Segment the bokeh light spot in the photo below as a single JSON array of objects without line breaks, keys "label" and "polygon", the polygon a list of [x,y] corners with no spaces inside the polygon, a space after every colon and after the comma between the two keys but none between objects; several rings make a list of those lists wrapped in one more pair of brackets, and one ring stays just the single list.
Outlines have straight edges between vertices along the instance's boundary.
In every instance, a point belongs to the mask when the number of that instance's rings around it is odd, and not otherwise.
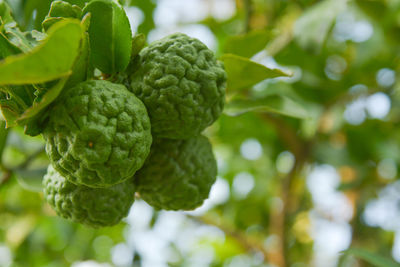
[{"label": "bokeh light spot", "polygon": [[295,163],[295,159],[294,155],[290,152],[288,151],[284,151],[278,155],[276,162],[276,167],[279,173],[289,173],[292,169]]},{"label": "bokeh light spot", "polygon": [[125,243],[120,243],[118,244],[112,248],[111,252],[112,254],[112,262],[117,266],[131,266],[131,265],[133,258],[133,253]]},{"label": "bokeh light spot", "polygon": [[397,173],[397,167],[396,162],[392,159],[388,158],[380,161],[377,167],[378,174],[383,178],[388,179],[393,179],[396,177]]},{"label": "bokeh light spot", "polygon": [[394,70],[387,68],[383,68],[378,71],[376,76],[376,80],[379,85],[383,87],[388,87],[392,86],[395,82],[396,74]]},{"label": "bokeh light spot", "polygon": [[0,244],[0,266],[2,266],[7,267],[11,265],[13,256],[11,251],[7,246],[3,245]]},{"label": "bokeh light spot", "polygon": [[253,175],[247,172],[242,172],[237,174],[234,178],[233,183],[233,192],[235,196],[236,197],[240,199],[246,197],[254,187],[254,183],[255,184]]},{"label": "bokeh light spot", "polygon": [[380,92],[378,92],[368,97],[366,101],[366,108],[370,117],[380,119],[384,119],[382,118],[386,117],[390,110],[391,106],[391,104],[389,96],[384,93]]},{"label": "bokeh light spot", "polygon": [[247,139],[242,143],[242,144],[240,148],[241,155],[246,159],[251,160],[256,160],[262,156],[263,149],[260,143],[257,139],[251,138]]}]

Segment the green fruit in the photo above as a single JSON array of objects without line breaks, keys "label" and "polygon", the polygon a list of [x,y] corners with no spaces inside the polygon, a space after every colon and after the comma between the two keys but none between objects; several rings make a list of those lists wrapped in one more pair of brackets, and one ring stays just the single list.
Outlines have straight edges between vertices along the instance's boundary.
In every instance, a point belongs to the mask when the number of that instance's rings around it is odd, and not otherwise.
[{"label": "green fruit", "polygon": [[198,136],[193,138],[184,140],[158,139],[153,143],[150,154],[143,167],[136,174],[134,180],[141,197],[152,206],[159,209],[174,210],[191,210],[201,205],[208,195],[212,185],[215,181],[217,173],[216,161],[213,155],[211,145],[206,137],[202,136]]},{"label": "green fruit", "polygon": [[133,183],[129,181],[106,188],[92,188],[81,185],[76,185],[70,182],[53,169],[50,164],[48,171],[43,180],[44,190],[44,196],[46,200],[59,216],[94,228],[106,226],[111,226],[116,224],[128,214],[130,208],[134,201],[134,193],[135,189]]},{"label": "green fruit", "polygon": [[123,86],[106,81],[99,80],[80,83],[76,87],[68,89],[65,94],[54,106],[50,112],[49,121],[43,134],[46,141],[46,151],[54,168],[71,182],[92,187],[104,187],[119,183],[131,177],[143,164],[150,150],[152,139],[149,119],[144,104]]},{"label": "green fruit", "polygon": [[217,62],[212,52],[201,42],[184,34],[178,33],[164,38],[151,44],[140,52],[138,68],[129,78],[130,85],[129,89],[143,101],[148,111],[152,126],[152,132],[155,137],[175,139],[186,139],[198,134],[217,119],[223,110],[226,84],[226,73],[221,63]]}]

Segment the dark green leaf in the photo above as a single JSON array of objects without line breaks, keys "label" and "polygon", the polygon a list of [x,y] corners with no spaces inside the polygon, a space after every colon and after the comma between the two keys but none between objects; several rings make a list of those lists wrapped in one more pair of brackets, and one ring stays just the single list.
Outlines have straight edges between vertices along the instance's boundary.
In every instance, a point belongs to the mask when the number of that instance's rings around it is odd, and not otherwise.
[{"label": "dark green leaf", "polygon": [[94,0],[84,7],[83,14],[91,13],[91,17],[89,29],[89,38],[91,54],[90,56],[92,64],[103,72],[108,74],[112,74],[123,71],[128,65],[130,60],[132,49],[132,35],[129,21],[122,6],[113,0]]},{"label": "dark green leaf", "polygon": [[234,91],[236,90],[250,87],[266,79],[271,78],[286,76],[291,76],[278,69],[270,69],[263,65],[257,63],[246,58],[235,55],[230,54],[226,54],[221,57],[221,59],[224,63],[225,67],[228,77],[228,90]]}]

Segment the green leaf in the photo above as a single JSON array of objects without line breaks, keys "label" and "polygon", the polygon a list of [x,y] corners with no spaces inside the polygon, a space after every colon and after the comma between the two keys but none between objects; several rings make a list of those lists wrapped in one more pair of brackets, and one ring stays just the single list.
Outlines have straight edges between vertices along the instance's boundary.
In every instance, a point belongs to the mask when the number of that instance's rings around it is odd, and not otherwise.
[{"label": "green leaf", "polygon": [[139,54],[139,53],[144,47],[146,43],[146,38],[144,34],[138,34],[134,36],[132,42],[132,49],[131,58],[133,58]]},{"label": "green leaf", "polygon": [[50,10],[44,21],[42,22],[42,26],[45,31],[46,31],[55,23],[66,18],[80,18],[81,16],[82,10],[77,6],[64,1],[54,1],[51,5]]},{"label": "green leaf", "polygon": [[342,11],[346,9],[347,0],[326,0],[317,3],[303,13],[301,17],[296,21],[294,28],[294,37],[302,48],[314,52],[319,52],[319,51],[325,40],[330,29],[335,21],[337,15]]},{"label": "green leaf", "polygon": [[64,1],[53,1],[50,8],[49,13],[46,17],[55,17],[74,18],[79,18],[81,15],[82,10],[77,6]]},{"label": "green leaf", "polygon": [[79,20],[67,19],[56,24],[49,30],[48,37],[44,40],[42,44],[36,47],[30,53],[8,57],[0,62],[0,85],[11,84],[28,84],[41,83],[57,79],[71,74],[71,69],[78,54],[83,31]]},{"label": "green leaf", "polygon": [[0,102],[1,112],[6,121],[7,128],[11,127],[16,125],[16,121],[20,114],[21,113],[19,105],[14,101],[12,101],[8,100],[4,94],[2,94],[0,100]]},{"label": "green leaf", "polygon": [[225,48],[225,53],[233,54],[241,56],[248,58],[265,48],[267,44],[271,37],[271,34],[265,31],[255,31],[242,35],[229,37],[226,43]]},{"label": "green leaf", "polygon": [[21,51],[25,53],[27,53],[32,50],[33,47],[37,45],[37,40],[33,37],[37,37],[38,35],[36,31],[30,32],[21,32],[21,30],[20,30],[15,22],[5,25],[4,30],[5,35],[8,41],[16,47]]},{"label": "green leaf", "polygon": [[43,126],[42,124],[44,120],[48,117],[43,112],[60,94],[69,77],[65,77],[59,81],[42,96],[38,102],[34,101],[32,106],[25,110],[25,112],[15,121],[20,125],[25,125],[25,133],[32,136],[39,135],[42,131]]},{"label": "green leaf", "polygon": [[21,51],[21,50],[10,42],[9,41],[1,32],[0,34],[0,60],[5,58],[8,56],[20,53]]},{"label": "green leaf", "polygon": [[400,267],[400,264],[396,262],[389,258],[384,257],[375,253],[370,252],[364,249],[358,248],[351,248],[349,249],[342,252],[342,253],[346,255],[352,255],[365,261],[377,267]]},{"label": "green leaf", "polygon": [[264,80],[269,78],[282,77],[282,76],[286,77],[291,75],[277,69],[271,69],[263,65],[257,63],[246,58],[240,56],[229,54],[225,54],[220,58],[224,63],[225,68],[228,76],[228,90],[232,91],[236,90],[250,87]]},{"label": "green leaf", "polygon": [[309,118],[309,115],[306,109],[300,105],[289,98],[279,95],[270,95],[264,98],[254,99],[237,98],[233,99],[226,104],[224,111],[224,113],[230,116],[237,116],[245,113],[254,111],[257,112],[264,112],[275,113],[291,117],[303,119]]},{"label": "green leaf", "polygon": [[4,24],[6,24],[14,21],[14,20],[11,15],[11,10],[7,3],[6,3],[1,0],[0,1],[0,26]]},{"label": "green leaf", "polygon": [[37,30],[41,30],[41,24],[43,20],[47,14],[49,10],[50,5],[53,0],[25,0],[22,4],[22,10],[24,13],[24,30],[33,28]]},{"label": "green leaf", "polygon": [[132,34],[128,18],[123,8],[118,2],[111,0],[92,0],[83,10],[83,14],[91,13],[91,19],[89,29],[89,38],[91,53],[91,61],[93,65],[104,73],[111,74],[124,71],[128,65],[130,60],[132,47]]},{"label": "green leaf", "polygon": [[84,7],[86,3],[90,1],[91,0],[64,0],[67,2],[71,4],[76,5],[82,8]]},{"label": "green leaf", "polygon": [[0,163],[2,163],[2,157],[4,149],[6,144],[8,133],[9,130],[6,127],[6,122],[4,120],[0,120]]},{"label": "green leaf", "polygon": [[85,30],[82,38],[79,51],[79,55],[77,56],[76,61],[73,66],[72,73],[65,85],[66,88],[70,88],[87,79],[91,76],[89,72],[93,70],[90,66],[90,57],[89,36],[87,32],[86,32],[89,26],[90,20],[90,13],[84,17],[82,21],[82,25]]},{"label": "green leaf", "polygon": [[31,85],[20,85],[16,86],[0,86],[1,93],[0,94],[0,105],[2,113],[7,123],[7,127],[17,126],[16,121],[18,118],[32,103],[34,101],[35,95],[34,96],[35,88]]}]

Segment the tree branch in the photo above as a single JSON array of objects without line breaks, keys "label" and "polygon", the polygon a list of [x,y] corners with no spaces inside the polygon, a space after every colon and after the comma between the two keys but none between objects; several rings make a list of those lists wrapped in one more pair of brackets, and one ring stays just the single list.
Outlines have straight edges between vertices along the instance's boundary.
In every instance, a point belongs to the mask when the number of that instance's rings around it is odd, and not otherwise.
[{"label": "tree branch", "polygon": [[251,29],[251,20],[253,12],[253,7],[252,0],[244,0],[244,6],[246,14],[245,17],[245,29],[244,27],[245,33],[248,33]]},{"label": "tree branch", "polygon": [[282,141],[287,150],[292,152],[295,157],[295,162],[293,167],[287,175],[283,179],[281,185],[280,194],[283,204],[283,209],[275,212],[277,213],[272,215],[271,231],[277,234],[280,238],[279,251],[279,257],[276,258],[275,264],[281,267],[290,266],[290,262],[288,261],[289,247],[289,240],[288,235],[291,228],[289,218],[292,208],[294,202],[291,197],[292,187],[293,181],[301,169],[309,154],[311,143],[304,140],[296,134],[296,130],[279,117],[273,116],[267,113],[261,113],[260,116],[268,123],[274,126]]}]

